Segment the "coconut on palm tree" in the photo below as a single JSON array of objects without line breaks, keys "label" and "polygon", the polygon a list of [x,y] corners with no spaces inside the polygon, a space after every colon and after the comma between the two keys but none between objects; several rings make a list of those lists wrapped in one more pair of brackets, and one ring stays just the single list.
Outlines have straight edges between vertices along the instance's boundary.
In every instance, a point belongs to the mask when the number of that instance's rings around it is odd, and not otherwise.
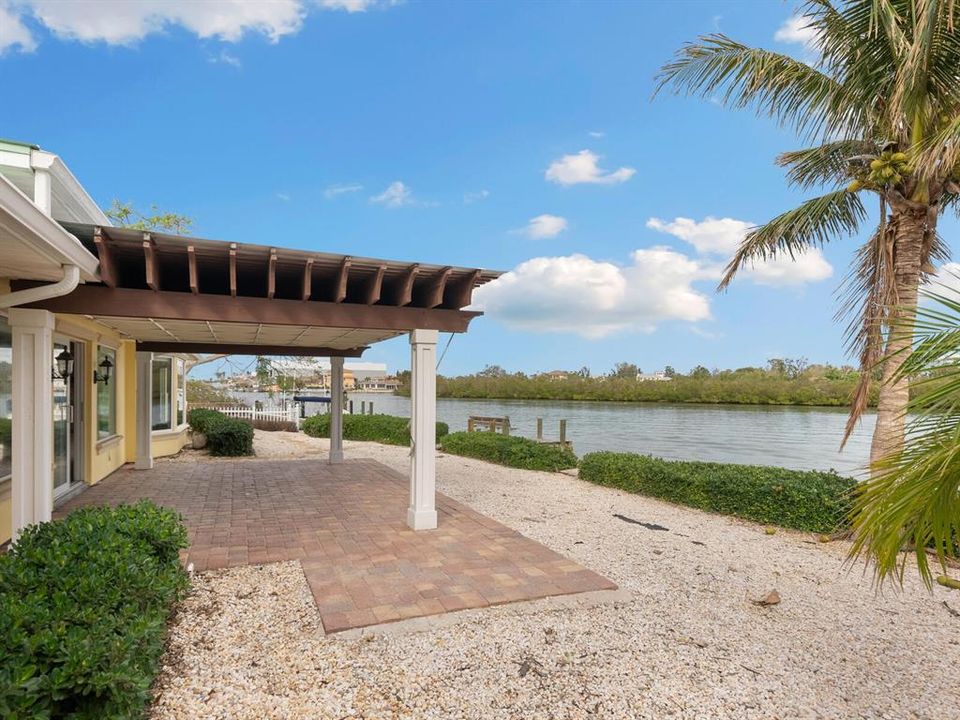
[{"label": "coconut on palm tree", "polygon": [[[872,233],[858,251],[846,285],[841,311],[851,317],[848,333],[850,350],[860,358],[861,381],[853,401],[845,440],[868,404],[874,367],[881,371],[871,463],[902,449],[910,380],[899,372],[912,347],[909,327],[917,306],[919,287],[948,252],[937,232],[938,217],[946,210],[960,210],[960,5],[956,0],[851,0],[834,4],[826,0],[812,0],[803,7],[802,18],[812,35],[811,48],[818,56],[813,64],[767,50],[748,47],[720,34],[707,35],[683,47],[661,71],[658,86],[710,97],[734,108],[751,108],[795,129],[808,148],[784,153],[776,161],[787,169],[788,181],[802,189],[822,188],[825,192],[749,231],[729,264],[720,287],[725,288],[744,265],[783,255],[793,256],[831,241],[855,236],[870,222]],[[889,332],[894,325],[906,332]]]}]

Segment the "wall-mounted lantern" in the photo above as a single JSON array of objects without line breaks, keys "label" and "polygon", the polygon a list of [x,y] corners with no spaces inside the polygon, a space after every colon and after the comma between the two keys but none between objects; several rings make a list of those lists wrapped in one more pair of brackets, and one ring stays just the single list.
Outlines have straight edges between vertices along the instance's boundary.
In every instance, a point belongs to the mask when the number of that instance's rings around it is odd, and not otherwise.
[{"label": "wall-mounted lantern", "polygon": [[52,372],[53,379],[59,379],[68,380],[72,375],[74,371],[74,359],[72,354],[68,349],[64,349],[55,357],[56,366]]},{"label": "wall-mounted lantern", "polygon": [[113,364],[108,357],[105,357],[99,365],[99,371],[95,369],[93,375],[93,379],[95,384],[101,383],[106,384],[109,382],[111,375]]}]

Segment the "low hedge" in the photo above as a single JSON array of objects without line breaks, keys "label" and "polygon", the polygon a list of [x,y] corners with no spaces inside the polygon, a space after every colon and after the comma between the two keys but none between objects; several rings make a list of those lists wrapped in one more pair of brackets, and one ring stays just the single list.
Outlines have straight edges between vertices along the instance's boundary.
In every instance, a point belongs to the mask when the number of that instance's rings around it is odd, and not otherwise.
[{"label": "low hedge", "polygon": [[[343,439],[362,441],[372,441],[386,444],[410,446],[410,418],[382,414],[366,415],[352,415],[348,414],[343,416]],[[313,437],[330,438],[330,413],[311,416],[301,422],[301,429],[304,433]],[[436,422],[437,439],[441,438],[449,433],[448,424],[441,422]]]},{"label": "low hedge", "polygon": [[131,718],[143,716],[164,647],[165,628],[174,602],[183,596],[189,583],[177,553],[188,544],[186,531],[177,513],[145,501],[129,506],[78,509],[62,520],[27,527],[9,552],[0,556],[0,718]]},{"label": "low hedge", "polygon": [[583,480],[702,509],[784,527],[817,532],[832,532],[843,524],[850,506],[850,496],[857,483],[851,478],[840,476],[834,472],[798,471],[774,467],[701,462],[673,461],[630,453],[599,452],[586,454],[579,463],[579,476]]},{"label": "low hedge", "polygon": [[572,451],[553,445],[546,445],[523,437],[506,435],[490,432],[457,432],[445,436],[440,443],[442,449],[446,452],[475,458],[511,467],[533,470],[556,471],[577,466],[577,459]]},{"label": "low hedge", "polygon": [[196,408],[188,411],[187,420],[194,432],[202,433],[207,436],[207,444],[210,454],[216,456],[244,456],[254,454],[253,444],[254,428],[250,423],[240,419],[230,417],[216,410],[201,408]]}]

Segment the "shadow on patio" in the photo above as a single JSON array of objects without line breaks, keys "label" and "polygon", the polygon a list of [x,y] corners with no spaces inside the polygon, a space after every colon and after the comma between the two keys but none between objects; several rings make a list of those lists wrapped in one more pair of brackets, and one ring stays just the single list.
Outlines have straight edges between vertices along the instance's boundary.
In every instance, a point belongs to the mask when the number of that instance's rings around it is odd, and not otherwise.
[{"label": "shadow on patio", "polygon": [[123,468],[58,509],[57,517],[84,505],[131,503],[144,497],[179,511],[185,518],[192,544],[183,559],[199,570],[300,559],[327,633],[426,615],[565,594],[617,588],[614,583],[509,528],[441,494],[437,493],[438,530],[414,532],[403,522],[408,499],[408,480],[374,460],[352,460],[335,466],[319,460],[238,460],[162,463],[147,472]]}]

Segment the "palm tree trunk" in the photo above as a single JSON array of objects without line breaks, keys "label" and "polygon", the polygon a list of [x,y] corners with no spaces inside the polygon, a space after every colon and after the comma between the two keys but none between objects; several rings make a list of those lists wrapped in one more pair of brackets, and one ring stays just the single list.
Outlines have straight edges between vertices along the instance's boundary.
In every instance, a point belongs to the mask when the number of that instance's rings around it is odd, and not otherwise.
[{"label": "palm tree trunk", "polygon": [[872,440],[870,459],[872,465],[882,458],[902,448],[904,441],[906,409],[909,398],[909,381],[905,379],[890,382],[912,350],[912,326],[918,300],[924,239],[926,230],[926,213],[911,209],[894,211],[889,221],[893,227],[894,249],[894,261],[895,307],[890,310],[890,328],[885,349],[881,384],[879,390],[876,425]]}]

